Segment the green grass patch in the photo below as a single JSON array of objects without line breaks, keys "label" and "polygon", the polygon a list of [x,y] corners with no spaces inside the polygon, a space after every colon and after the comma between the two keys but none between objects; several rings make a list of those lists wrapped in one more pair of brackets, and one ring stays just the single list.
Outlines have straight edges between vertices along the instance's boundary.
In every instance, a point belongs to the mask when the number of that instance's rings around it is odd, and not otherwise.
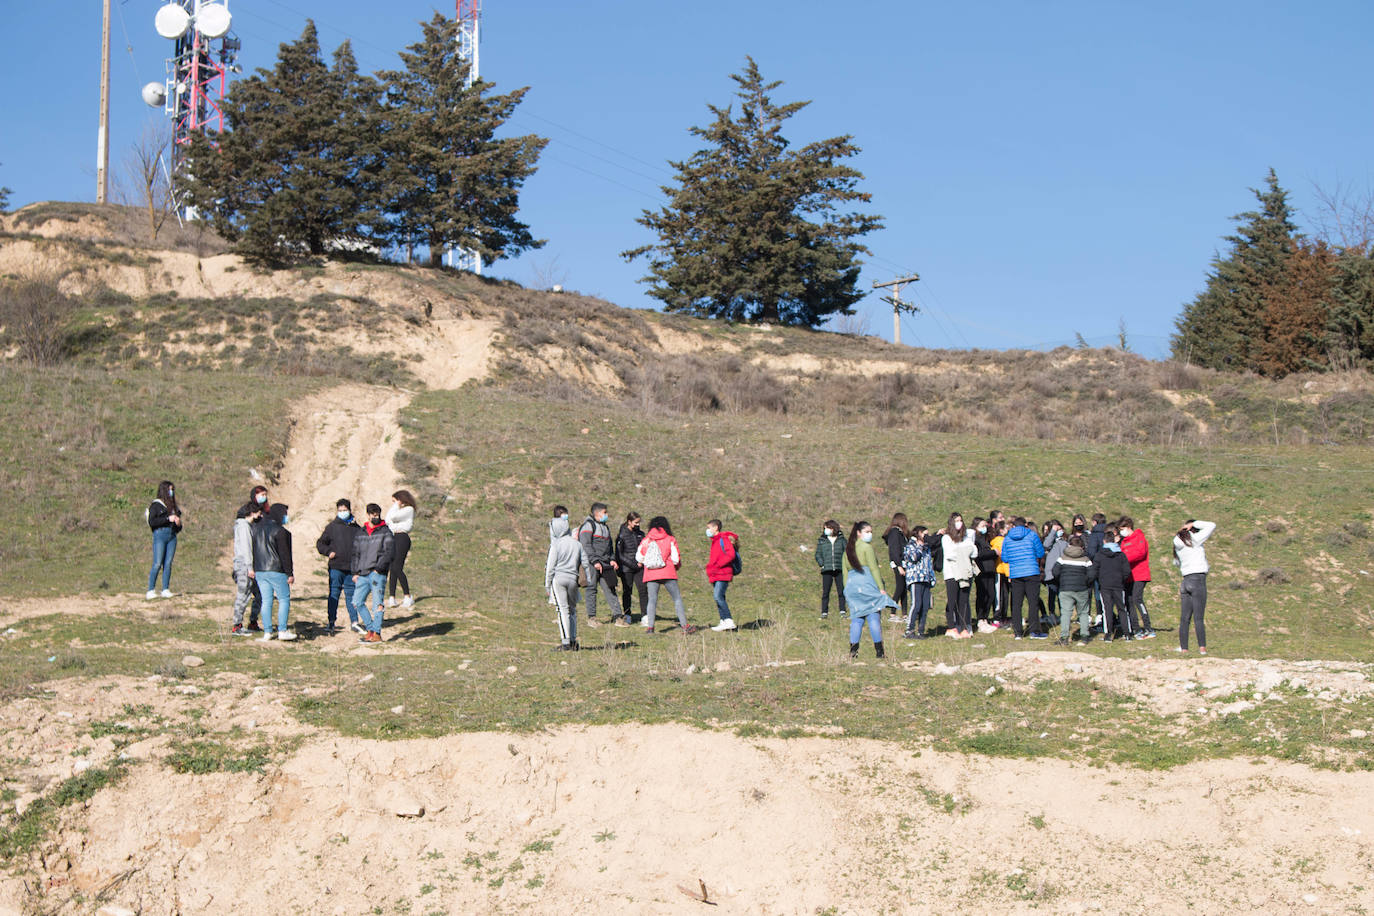
[{"label": "green grass patch", "polygon": [[90,768],[62,782],[52,794],[35,800],[23,813],[6,826],[0,827],[0,862],[7,864],[35,850],[47,839],[54,827],[61,808],[89,800],[99,791],[118,782],[126,771],[126,765],[120,761],[103,768]]}]

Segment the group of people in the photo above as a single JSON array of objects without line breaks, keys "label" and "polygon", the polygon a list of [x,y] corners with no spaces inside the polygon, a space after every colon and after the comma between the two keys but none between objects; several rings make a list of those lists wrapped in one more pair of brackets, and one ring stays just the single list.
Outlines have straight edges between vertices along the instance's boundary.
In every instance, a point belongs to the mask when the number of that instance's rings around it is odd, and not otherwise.
[{"label": "group of people", "polygon": [[[337,499],[336,513],[317,540],[316,549],[327,561],[329,584],[326,633],[333,636],[338,630],[338,610],[341,597],[353,630],[363,642],[380,642],[385,607],[396,607],[398,585],[401,591],[400,607],[411,607],[414,603],[405,569],[416,511],[414,496],[403,488],[392,494],[392,503],[384,513],[377,503],[367,503],[365,520],[355,519],[349,498]],[[256,485],[236,514],[232,535],[233,552],[232,575],[236,587],[230,633],[238,637],[259,634],[262,640],[293,641],[298,637],[288,625],[294,570],[294,557],[288,505],[270,501],[268,488]],[[152,534],[153,563],[149,573],[147,599],[171,598],[170,579],[178,534],[182,531],[182,515],[172,482],[162,481],[146,515]],[[162,592],[155,591],[157,573],[162,572]]]},{"label": "group of people", "polygon": [[[855,522],[847,537],[834,519],[825,521],[814,555],[821,574],[821,619],[828,618],[832,590],[838,592],[840,615],[850,617],[850,656],[856,656],[866,620],[879,658],[884,655],[880,612],[890,607],[893,621],[905,619],[905,639],[925,639],[937,571],[946,585],[945,636],[970,639],[975,629],[988,634],[1010,626],[1015,639],[1049,639],[1053,613],[1059,614],[1058,644],[1089,643],[1099,632],[1105,642],[1156,637],[1144,596],[1151,577],[1149,541],[1130,516],[1110,521],[1102,514],[1073,516],[1069,529],[1055,519],[1037,529],[1034,522],[995,510],[966,526],[962,514],[952,513],[945,526],[932,533],[925,525],[911,525],[904,513],[895,514],[882,537],[887,547],[887,564],[879,563],[873,544],[873,526],[866,521]],[[1206,654],[1205,625],[1207,560],[1203,545],[1217,528],[1214,523],[1189,518],[1173,537],[1173,553],[1183,578],[1180,590],[1179,652],[1189,652],[1189,625],[1195,628],[1199,652]]]},{"label": "group of people", "polygon": [[[646,634],[654,635],[659,592],[665,590],[673,600],[680,633],[691,634],[697,630],[688,621],[679,583],[682,555],[668,519],[662,515],[651,518],[645,531],[641,514],[630,511],[612,538],[607,504],[595,502],[575,530],[571,525],[569,509],[556,505],[549,526],[550,542],[543,585],[550,604],[556,606],[561,651],[578,651],[578,600],[585,599],[588,627],[600,627],[597,615],[598,591],[607,599],[613,626],[633,627],[632,593],[638,595],[639,623]],[[742,570],[739,537],[726,529],[718,518],[710,520],[704,530],[710,546],[704,574],[712,587],[720,621],[710,629],[719,633],[738,629],[727,600],[728,586]]]}]

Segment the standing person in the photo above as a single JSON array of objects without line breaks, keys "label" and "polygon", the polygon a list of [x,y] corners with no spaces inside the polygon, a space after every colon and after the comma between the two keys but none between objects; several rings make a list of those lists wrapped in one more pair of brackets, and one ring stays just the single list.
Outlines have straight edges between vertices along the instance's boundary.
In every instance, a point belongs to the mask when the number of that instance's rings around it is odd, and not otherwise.
[{"label": "standing person", "polygon": [[1156,637],[1144,600],[1144,590],[1152,578],[1149,563],[1149,546],[1144,532],[1136,528],[1132,517],[1123,517],[1117,525],[1121,535],[1121,548],[1130,563],[1132,581],[1127,608],[1133,627],[1139,613],[1139,626],[1136,639],[1151,639]]},{"label": "standing person", "polygon": [[[888,527],[882,536],[887,545],[889,566],[893,573],[895,582],[893,596],[899,603],[902,616],[906,616],[909,599],[903,564],[903,557],[909,533],[908,519],[904,513],[899,512],[894,514]],[[889,618],[894,621],[900,619],[895,612]]]},{"label": "standing person", "polygon": [[[246,502],[236,511],[236,528],[238,520],[248,518],[257,513],[259,518],[267,512],[270,507],[269,493],[266,487],[259,485],[251,489]],[[244,635],[263,632],[259,623],[261,614],[261,595],[255,584],[251,582],[253,576],[251,550],[250,545],[247,563],[251,604],[248,623]]]},{"label": "standing person", "polygon": [[828,619],[831,588],[834,586],[838,599],[840,617],[846,616],[847,611],[844,593],[843,562],[847,544],[838,523],[832,519],[824,523],[822,533],[818,539],[815,554],[815,560],[820,570],[822,591],[820,619]]},{"label": "standing person", "polygon": [[408,490],[402,489],[392,494],[393,503],[388,509],[384,519],[393,538],[394,554],[389,570],[389,595],[386,606],[396,607],[396,591],[399,583],[403,597],[400,606],[408,609],[414,605],[404,568],[407,557],[412,545],[411,537],[416,507],[414,498]]},{"label": "standing person", "polygon": [[678,571],[681,565],[681,556],[668,520],[661,515],[651,519],[648,533],[638,549],[636,558],[644,570],[643,578],[648,592],[648,604],[643,623],[646,634],[653,634],[655,625],[657,603],[660,588],[666,589],[673,599],[681,633],[688,635],[695,633],[697,628],[688,623],[678,580]]},{"label": "standing person", "polygon": [[1072,620],[1076,610],[1079,620],[1079,639],[1085,644],[1091,641],[1091,588],[1096,576],[1096,570],[1091,560],[1087,559],[1082,537],[1076,535],[1068,537],[1066,546],[1051,568],[1051,576],[1058,584],[1057,594],[1060,618],[1060,632],[1059,645],[1068,645]]},{"label": "standing person", "polygon": [[288,505],[282,503],[272,504],[251,530],[253,555],[254,578],[262,598],[264,631],[261,640],[268,641],[274,638],[272,610],[274,596],[278,604],[275,638],[281,641],[292,641],[296,639],[295,633],[287,629],[290,607],[290,587],[294,582],[294,576],[291,535],[285,526],[289,523]]},{"label": "standing person", "polygon": [[159,483],[156,496],[147,509],[145,516],[152,533],[152,563],[148,577],[147,600],[152,600],[158,597],[155,586],[159,569],[162,575],[162,585],[161,598],[173,598],[169,585],[173,559],[175,555],[178,535],[183,528],[180,508],[175,498],[175,491],[172,482],[164,480]]},{"label": "standing person", "polygon": [[997,552],[992,546],[988,520],[977,516],[971,525],[974,535],[977,574],[975,580],[975,614],[977,631],[981,633],[993,633],[999,628],[996,621],[998,608],[997,593],[997,567],[999,559]]},{"label": "standing person", "polygon": [[845,593],[850,615],[850,658],[857,658],[865,622],[867,622],[877,658],[884,658],[881,612],[885,608],[896,608],[896,603],[888,593],[871,543],[873,536],[872,526],[867,521],[858,521],[852,527],[846,550]]},{"label": "standing person", "polygon": [[578,528],[577,537],[583,549],[586,584],[584,591],[589,627],[595,628],[601,626],[596,618],[598,587],[603,590],[611,610],[613,623],[618,626],[628,626],[616,593],[616,574],[619,564],[615,559],[610,529],[607,523],[608,509],[605,503],[597,502],[591,506],[589,515]]},{"label": "standing person", "polygon": [[1096,575],[1096,580],[1103,604],[1103,641],[1109,643],[1113,640],[1116,629],[1120,628],[1124,640],[1132,640],[1134,631],[1130,616],[1126,610],[1126,597],[1130,584],[1130,565],[1120,547],[1117,527],[1108,525],[1104,528],[1102,545],[1093,561]]},{"label": "standing person", "polygon": [[1179,630],[1179,652],[1187,652],[1189,639],[1188,631],[1190,619],[1195,625],[1199,654],[1207,655],[1204,619],[1207,598],[1206,583],[1209,566],[1203,545],[1215,531],[1216,525],[1212,522],[1189,519],[1179,530],[1173,540],[1174,553],[1182,575],[1180,594],[1181,608]]},{"label": "standing person", "polygon": [[[1099,512],[1091,516],[1091,524],[1085,536],[1084,546],[1086,555],[1090,560],[1094,560],[1104,541],[1106,526],[1106,516]],[[1098,627],[1103,626],[1103,615],[1104,611],[1100,584],[1094,581],[1093,590],[1093,596],[1096,618]]]},{"label": "standing person", "polygon": [[932,592],[935,581],[935,571],[932,541],[938,542],[938,536],[928,536],[928,528],[918,525],[911,529],[903,557],[903,569],[910,594],[908,615],[903,636],[907,639],[925,639],[927,618],[931,605]]},{"label": "standing person", "polygon": [[947,600],[953,617],[953,632],[947,631],[947,635],[963,639],[972,638],[972,625],[970,617],[970,587],[977,574],[975,537],[965,526],[961,514],[956,512],[950,515],[941,540],[943,556],[942,574],[946,587]]},{"label": "standing person", "polygon": [[[366,506],[368,520],[354,538],[350,567],[355,587],[355,611],[364,632],[359,641],[367,643],[380,642],[384,613],[384,593],[387,581],[387,574],[394,557],[394,537],[387,523],[383,520],[381,506],[371,503]],[[369,612],[368,599],[376,597],[375,609]]]},{"label": "standing person", "polygon": [[332,636],[336,630],[338,606],[342,595],[345,609],[350,619],[350,628],[355,632],[361,634],[365,633],[353,604],[355,586],[352,574],[353,541],[361,528],[354,519],[350,500],[341,497],[336,503],[336,517],[327,524],[316,544],[318,553],[327,558],[329,589],[327,601],[327,633]]},{"label": "standing person", "polygon": [[1009,568],[1002,556],[1002,548],[1010,526],[1004,518],[994,522],[990,520],[990,545],[997,554],[997,563],[995,567],[997,575],[997,597],[996,602],[997,614],[994,624],[998,629],[1003,628],[1010,623],[1010,589]]},{"label": "standing person", "polygon": [[641,528],[641,516],[633,511],[628,513],[616,536],[614,554],[618,569],[618,575],[621,588],[621,599],[622,617],[627,624],[631,622],[631,612],[632,590],[637,596],[641,619],[646,612],[647,590],[643,581],[643,570],[636,558],[638,548],[645,535]]},{"label": "standing person", "polygon": [[550,525],[551,540],[545,571],[545,589],[550,595],[557,608],[561,651],[578,651],[576,608],[577,594],[577,573],[583,562],[582,548],[578,540],[573,536],[566,517],[555,516]]},{"label": "standing person", "polygon": [[1046,552],[1043,565],[1044,573],[1043,578],[1046,588],[1049,613],[1043,615],[1051,620],[1050,613],[1057,613],[1059,606],[1058,598],[1059,592],[1057,581],[1051,574],[1054,564],[1063,554],[1068,545],[1063,526],[1057,519],[1047,522],[1042,537]]},{"label": "standing person", "polygon": [[[262,518],[262,508],[254,506],[251,511],[236,518],[233,527],[233,578],[236,588],[230,635],[245,637],[251,635],[249,628],[244,626],[244,615],[251,602],[251,596],[256,595],[252,538],[252,526]],[[258,594],[258,603],[253,606],[259,610],[261,598]],[[253,623],[257,622],[255,613]]]},{"label": "standing person", "polygon": [[549,528],[550,532],[550,542],[554,540],[552,521],[560,518],[569,524],[570,529],[570,512],[564,505],[557,505],[553,508],[552,517]]},{"label": "standing person", "polygon": [[1012,526],[1005,537],[1002,546],[1002,556],[1007,565],[1011,585],[1010,608],[1015,639],[1021,639],[1023,634],[1022,604],[1028,604],[1028,624],[1024,633],[1032,639],[1044,639],[1049,637],[1041,629],[1039,609],[1039,585],[1041,573],[1040,561],[1044,559],[1045,551],[1041,538],[1027,525],[1025,517],[1017,516],[1012,521]]},{"label": "standing person", "polygon": [[710,629],[717,632],[732,631],[737,629],[726,598],[726,592],[739,568],[739,540],[735,533],[723,530],[722,522],[718,519],[713,519],[707,523],[706,533],[710,546],[706,569],[707,578],[712,587],[714,597],[720,617],[720,623]]}]

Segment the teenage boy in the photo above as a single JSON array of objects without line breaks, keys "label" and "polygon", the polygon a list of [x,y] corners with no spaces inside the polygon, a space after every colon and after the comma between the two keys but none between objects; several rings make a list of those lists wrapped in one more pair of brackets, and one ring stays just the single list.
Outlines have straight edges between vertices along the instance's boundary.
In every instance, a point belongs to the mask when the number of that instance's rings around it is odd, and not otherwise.
[{"label": "teenage boy", "polygon": [[250,636],[250,629],[244,625],[244,615],[249,606],[253,605],[252,625],[256,626],[261,606],[261,598],[255,588],[252,526],[261,519],[263,513],[260,507],[254,507],[251,511],[236,518],[233,529],[233,578],[236,588],[235,599],[233,604],[231,636]]},{"label": "teenage boy", "polygon": [[1084,643],[1091,641],[1091,588],[1095,578],[1095,569],[1092,561],[1087,559],[1082,538],[1076,535],[1069,538],[1064,549],[1051,568],[1051,578],[1058,583],[1058,599],[1060,622],[1059,646],[1068,646],[1071,624],[1076,611],[1079,618],[1079,639]]},{"label": "teenage boy", "polygon": [[[381,642],[380,631],[383,625],[384,594],[388,573],[394,554],[394,542],[392,532],[383,520],[381,506],[370,502],[366,507],[368,521],[354,537],[351,559],[351,572],[355,587],[355,610],[363,633],[359,641],[365,643]],[[369,598],[375,596],[375,609],[370,612],[367,605]]]},{"label": "teenage boy", "polygon": [[1125,640],[1133,639],[1133,629],[1129,616],[1126,612],[1125,596],[1130,580],[1130,565],[1120,547],[1118,529],[1114,526],[1106,526],[1103,533],[1103,542],[1093,561],[1098,586],[1103,604],[1103,642],[1111,642],[1114,637],[1114,632],[1119,625]]},{"label": "teenage boy", "polygon": [[[262,629],[259,623],[261,615],[262,601],[261,595],[253,581],[253,562],[250,541],[246,555],[248,589],[251,604],[248,623],[241,633],[234,634],[247,636],[256,633],[261,633]],[[248,518],[256,513],[256,520],[260,520],[266,514],[270,507],[269,495],[266,487],[259,485],[251,489],[246,502],[236,512],[235,528],[237,532],[239,520]]]},{"label": "teenage boy", "polygon": [[1044,545],[1039,536],[1028,526],[1025,517],[1017,516],[1012,521],[1012,526],[1002,543],[1002,558],[1007,565],[1011,585],[1010,608],[1015,639],[1021,639],[1023,634],[1021,608],[1024,601],[1028,606],[1028,620],[1025,635],[1033,639],[1044,639],[1049,637],[1041,630],[1039,607],[1039,585],[1041,574],[1041,562],[1045,555]]},{"label": "teenage boy", "polygon": [[262,600],[264,629],[261,641],[274,639],[272,610],[274,596],[278,604],[275,638],[285,642],[297,639],[294,632],[287,629],[290,606],[290,587],[294,582],[291,533],[285,528],[289,521],[287,504],[272,504],[266,513],[251,527],[254,576]]},{"label": "teenage boy", "polygon": [[355,585],[352,576],[352,556],[354,539],[361,528],[356,522],[351,511],[351,502],[346,498],[340,498],[336,504],[336,517],[328,523],[316,544],[318,553],[327,558],[329,589],[327,604],[327,631],[330,636],[335,635],[339,602],[342,594],[345,608],[350,618],[350,626],[356,632],[363,633],[353,606]]},{"label": "teenage boy", "polygon": [[616,590],[618,563],[614,557],[613,539],[607,521],[609,508],[603,503],[597,502],[592,505],[588,516],[578,528],[577,538],[583,549],[586,584],[584,596],[587,607],[588,626],[594,628],[600,625],[596,618],[598,588],[603,589],[612,612],[612,621],[616,626],[625,627],[630,626],[624,617]]},{"label": "teenage boy", "polygon": [[1143,597],[1144,590],[1151,578],[1149,562],[1149,546],[1143,531],[1136,528],[1132,517],[1123,517],[1118,526],[1121,536],[1121,549],[1130,563],[1132,582],[1127,600],[1127,611],[1134,629],[1139,612],[1139,626],[1136,639],[1152,639],[1155,635]]}]

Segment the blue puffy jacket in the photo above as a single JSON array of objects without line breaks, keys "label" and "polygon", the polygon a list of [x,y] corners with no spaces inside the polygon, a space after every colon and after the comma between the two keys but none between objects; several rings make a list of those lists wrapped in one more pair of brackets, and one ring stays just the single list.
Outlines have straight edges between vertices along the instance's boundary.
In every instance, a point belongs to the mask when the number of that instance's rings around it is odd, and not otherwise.
[{"label": "blue puffy jacket", "polygon": [[1039,562],[1045,555],[1044,545],[1038,536],[1030,528],[1023,526],[1016,526],[1009,531],[1002,544],[1002,558],[1009,568],[1009,578],[1039,577],[1041,573]]}]

